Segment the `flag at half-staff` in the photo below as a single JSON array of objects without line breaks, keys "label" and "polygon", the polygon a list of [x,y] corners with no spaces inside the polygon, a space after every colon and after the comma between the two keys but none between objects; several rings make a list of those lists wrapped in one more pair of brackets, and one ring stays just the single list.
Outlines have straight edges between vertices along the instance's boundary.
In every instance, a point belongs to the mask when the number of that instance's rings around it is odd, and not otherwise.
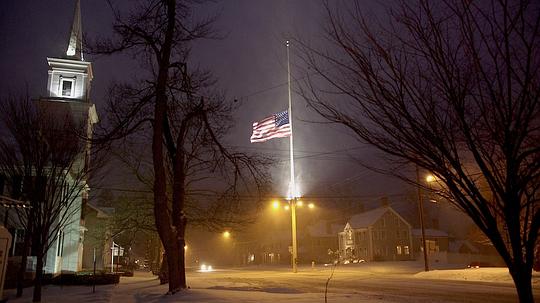
[{"label": "flag at half-staff", "polygon": [[274,138],[288,137],[291,136],[291,124],[290,124],[288,111],[284,111],[275,114],[260,121],[253,123],[253,132],[250,139],[251,143],[264,142]]}]

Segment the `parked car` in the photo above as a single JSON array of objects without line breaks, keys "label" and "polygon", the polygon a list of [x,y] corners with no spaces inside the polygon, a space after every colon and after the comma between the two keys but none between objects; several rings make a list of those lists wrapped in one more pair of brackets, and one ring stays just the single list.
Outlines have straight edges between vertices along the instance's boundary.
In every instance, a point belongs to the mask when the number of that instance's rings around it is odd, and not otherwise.
[{"label": "parked car", "polygon": [[488,262],[478,261],[474,261],[470,263],[469,263],[467,267],[470,268],[490,267],[494,267],[496,266]]}]

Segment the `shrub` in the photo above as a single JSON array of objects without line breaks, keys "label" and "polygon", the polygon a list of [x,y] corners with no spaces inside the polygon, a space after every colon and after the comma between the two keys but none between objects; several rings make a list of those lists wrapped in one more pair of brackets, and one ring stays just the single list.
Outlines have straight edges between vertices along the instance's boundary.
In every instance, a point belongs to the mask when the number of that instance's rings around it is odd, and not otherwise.
[{"label": "shrub", "polygon": [[93,285],[94,283],[97,285],[115,284],[119,283],[120,274],[102,273],[96,273],[96,275],[90,274],[82,274],[72,273],[68,274],[64,273],[55,277],[51,279],[51,284],[60,285]]}]

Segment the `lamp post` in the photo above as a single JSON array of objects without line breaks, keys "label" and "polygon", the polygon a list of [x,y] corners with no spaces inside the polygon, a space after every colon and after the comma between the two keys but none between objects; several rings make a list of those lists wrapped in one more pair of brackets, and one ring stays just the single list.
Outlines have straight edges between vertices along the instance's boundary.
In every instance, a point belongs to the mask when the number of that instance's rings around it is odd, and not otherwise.
[{"label": "lamp post", "polygon": [[416,165],[416,177],[418,185],[417,184],[418,192],[418,201],[419,215],[421,227],[422,242],[423,250],[424,261],[425,271],[429,271],[429,266],[427,252],[425,233],[424,217],[423,210],[423,203],[422,190],[420,184],[420,177],[418,165]]},{"label": "lamp post", "polygon": [[[291,218],[292,240],[292,246],[290,252],[292,254],[291,259],[293,273],[297,273],[298,255],[297,232],[297,224],[296,211],[297,207],[303,207],[304,203],[297,197],[292,197],[288,200],[288,204],[284,206],[284,210],[291,210]],[[279,201],[274,201],[271,206],[275,209],[279,209],[280,205]],[[310,203],[307,205],[309,209],[314,209],[315,207],[314,203]]]},{"label": "lamp post", "polygon": [[297,265],[298,261],[297,256],[297,243],[296,222],[296,211],[297,199],[298,198],[294,197],[290,200],[291,210],[291,215],[292,237],[292,261],[293,273],[297,273]]}]

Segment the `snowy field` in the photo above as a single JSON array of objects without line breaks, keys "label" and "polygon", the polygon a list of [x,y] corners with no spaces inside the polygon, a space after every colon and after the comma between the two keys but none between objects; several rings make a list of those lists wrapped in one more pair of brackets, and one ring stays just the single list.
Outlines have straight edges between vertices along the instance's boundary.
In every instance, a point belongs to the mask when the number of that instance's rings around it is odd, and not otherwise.
[{"label": "snowy field", "polygon": [[[119,285],[97,286],[95,295],[89,286],[45,286],[42,302],[56,302],[60,303],[113,302],[119,303],[130,302],[138,303],[183,302],[213,302],[217,303],[250,302],[275,303],[280,302],[298,303],[317,302],[325,302],[325,285],[332,272],[332,267],[314,267],[300,267],[299,273],[293,274],[288,268],[278,267],[255,267],[236,269],[218,269],[213,272],[188,272],[188,282],[190,289],[172,296],[166,295],[167,285],[160,285],[156,277],[147,272],[136,272],[135,277],[123,277]],[[518,302],[515,290],[507,269],[503,268],[457,269],[438,269],[428,272],[421,272],[422,268],[421,263],[411,262],[378,262],[340,266],[336,268],[329,283],[327,301],[336,303],[351,302],[481,302]],[[6,290],[10,302],[31,302],[31,288],[26,288],[24,298],[14,299],[14,290]],[[533,282],[536,297],[540,299],[540,276],[535,276]]]}]

